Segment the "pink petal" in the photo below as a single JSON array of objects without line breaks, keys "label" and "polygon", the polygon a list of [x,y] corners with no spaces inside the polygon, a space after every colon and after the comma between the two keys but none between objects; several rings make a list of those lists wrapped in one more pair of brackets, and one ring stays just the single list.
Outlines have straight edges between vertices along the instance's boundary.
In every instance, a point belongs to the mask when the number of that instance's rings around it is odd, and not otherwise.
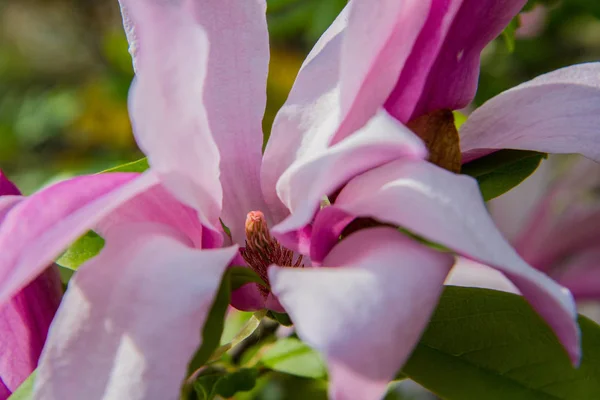
[{"label": "pink petal", "polygon": [[11,297],[43,271],[71,243],[93,226],[106,215],[135,195],[157,184],[157,178],[149,172],[136,179],[137,174],[119,173],[102,174],[79,177],[53,185],[23,200],[10,211],[0,226],[0,304]]},{"label": "pink petal", "polygon": [[345,30],[340,63],[340,94],[341,122],[333,142],[337,142],[363,126],[385,102],[392,91],[409,57],[419,43],[415,43],[431,9],[432,15],[438,12],[432,8],[441,5],[431,0],[411,0],[407,1],[385,0],[374,2],[370,0],[354,0],[350,6],[347,26]]},{"label": "pink petal", "polygon": [[0,195],[0,225],[6,216],[16,205],[22,201],[26,197],[14,195]]},{"label": "pink petal", "polygon": [[[551,160],[544,160],[534,173],[523,182],[514,188],[502,195],[488,202],[488,208],[498,228],[509,241],[515,245],[515,241],[521,232],[529,223],[534,214],[540,209],[547,193],[548,185],[553,174]],[[541,228],[543,221],[537,221],[537,226]]]},{"label": "pink petal", "polygon": [[[423,29],[413,52],[393,93],[385,107],[404,122],[434,110],[463,108],[471,102],[476,92],[479,74],[480,53],[488,43],[498,36],[523,7],[527,0],[440,0],[433,4],[429,22]],[[436,55],[434,63],[430,65],[431,54],[441,44],[440,40],[444,40]],[[407,105],[414,104],[414,108],[410,114]],[[422,88],[423,73],[428,75]],[[421,94],[415,103],[415,93]],[[410,90],[408,95],[403,94],[403,90]],[[446,10],[445,15],[440,15],[441,10]],[[398,115],[395,110],[402,111]]]},{"label": "pink petal", "polygon": [[209,45],[206,30],[196,22],[191,9],[192,0],[176,2],[121,1],[125,28],[128,35],[136,69],[136,78],[130,91],[129,102],[130,113],[137,142],[148,158],[151,166],[160,176],[165,185],[182,201],[197,210],[201,210],[200,219],[205,226],[217,226],[222,200],[222,191],[219,179],[219,152],[211,132],[203,99],[208,60]]},{"label": "pink petal", "polygon": [[497,270],[463,257],[457,257],[457,260],[445,282],[446,285],[484,288],[512,293],[520,294],[517,288],[501,272]]},{"label": "pink petal", "polygon": [[166,179],[166,184],[183,201],[202,212],[201,219],[204,225],[218,225],[219,209],[223,200],[223,221],[231,228],[235,241],[243,240],[243,224],[247,211],[265,208],[260,188],[259,172],[263,139],[261,123],[266,101],[266,82],[269,54],[264,0],[226,1],[191,0],[170,2],[120,0],[136,69],[136,81],[131,93],[130,108],[138,142],[149,157],[150,164]]},{"label": "pink petal", "polygon": [[367,125],[343,141],[321,152],[298,159],[287,169],[278,182],[277,189],[279,197],[292,213],[285,221],[273,228],[273,232],[281,233],[298,229],[307,224],[313,217],[323,197],[331,194],[352,178],[363,172],[393,160],[404,157],[415,158],[425,158],[426,148],[420,139],[409,130],[392,118],[384,111],[380,111]]},{"label": "pink petal", "polygon": [[10,396],[12,393],[12,392],[6,385],[3,381],[1,377],[0,378],[0,400],[7,400]]},{"label": "pink petal", "polygon": [[569,292],[542,273],[536,270],[523,261],[497,230],[486,209],[475,180],[469,177],[454,174],[426,162],[404,160],[390,163],[362,174],[347,184],[338,196],[334,206],[352,215],[371,218],[401,226],[436,243],[443,245],[466,257],[498,269],[510,279],[554,330],[575,363],[579,358],[579,336],[575,318],[576,314],[574,302]]},{"label": "pink petal", "polygon": [[324,150],[335,133],[339,110],[339,90],[338,85],[340,56],[343,33],[347,23],[348,5],[318,41],[306,59],[301,68],[286,102],[279,111],[275,119],[269,140],[265,149],[261,171],[262,190],[275,221],[279,222],[288,215],[289,211],[279,198],[276,191],[276,183],[285,170],[297,159]]},{"label": "pink petal", "polygon": [[[430,71],[434,64],[454,19],[464,0],[432,0],[429,14],[413,47],[410,55],[394,84],[393,90],[387,98],[385,106],[389,113],[406,124],[413,117],[419,117],[414,113],[421,96],[427,96],[429,93],[423,93]],[[426,112],[419,110],[422,114]]]},{"label": "pink petal", "polygon": [[6,177],[2,171],[1,169],[0,172],[0,196],[11,195],[21,195],[21,193],[17,187]]},{"label": "pink petal", "polygon": [[102,236],[107,235],[110,230],[119,228],[124,224],[144,222],[151,222],[165,225],[171,227],[185,236],[188,245],[197,248],[214,248],[222,246],[223,238],[220,232],[214,231],[202,226],[195,210],[181,203],[169,192],[162,186],[158,185],[134,197],[113,211],[94,228]]},{"label": "pink petal", "polygon": [[[591,300],[598,301],[600,298],[600,246],[588,249],[578,253],[564,265],[552,276],[556,279],[563,285],[571,290],[574,296],[578,300]],[[597,241],[597,246],[600,241]]]},{"label": "pink petal", "polygon": [[388,384],[408,357],[426,325],[441,292],[444,280],[453,262],[453,257],[429,249],[391,228],[376,228],[360,231],[351,235],[335,247],[323,264],[340,268],[314,268],[298,269],[273,267],[268,271],[273,290],[294,322],[298,334],[302,339],[325,355],[330,371],[330,399],[378,399],[382,397]]},{"label": "pink petal", "polygon": [[55,266],[49,268],[30,283],[8,301],[0,306],[0,355],[0,378],[11,392],[15,391],[21,384],[35,369],[46,339],[47,332],[61,300],[62,294],[62,286],[58,272]]},{"label": "pink petal", "polygon": [[521,222],[510,237],[519,254],[528,262],[537,268],[548,272],[562,263],[564,259],[574,255],[588,247],[596,245],[600,238],[600,204],[594,200],[596,187],[600,179],[600,165],[582,157],[551,156],[534,175],[510,192],[491,202],[490,207],[492,215],[497,222],[506,225],[505,221],[518,218]]},{"label": "pink petal", "polygon": [[505,92],[495,97],[473,112],[461,129],[461,144],[464,154],[463,162],[466,162],[494,149],[508,148],[533,150],[552,153],[579,153],[596,161],[600,161],[600,136],[598,130],[600,117],[600,63],[590,63],[567,67],[541,76]]},{"label": "pink petal", "polygon": [[201,330],[223,272],[237,251],[236,247],[214,250],[198,250],[187,247],[163,227],[151,224],[136,224],[110,231],[102,253],[82,266],[71,282],[49,334],[49,338],[41,359],[35,386],[35,399],[79,399],[92,398],[115,399],[169,399],[177,397],[180,386],[184,378],[188,361],[201,340]]}]

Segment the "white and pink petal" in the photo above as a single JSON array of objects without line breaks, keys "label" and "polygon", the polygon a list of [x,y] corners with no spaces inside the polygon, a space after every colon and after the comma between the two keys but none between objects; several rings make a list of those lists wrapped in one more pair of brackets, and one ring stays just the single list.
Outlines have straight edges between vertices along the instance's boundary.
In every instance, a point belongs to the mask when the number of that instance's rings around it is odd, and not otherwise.
[{"label": "white and pink petal", "polygon": [[425,327],[442,291],[444,280],[454,261],[452,256],[427,248],[392,228],[375,228],[360,231],[351,235],[338,244],[323,261],[327,267],[297,269],[272,267],[269,271],[272,289],[294,322],[298,334],[304,341],[324,354],[328,363],[330,380],[330,398],[334,400],[353,399],[379,399],[384,395],[387,385],[407,359]]},{"label": "white and pink petal", "polygon": [[222,274],[237,252],[236,246],[222,249],[201,250],[188,247],[180,233],[162,225],[143,223],[124,226],[119,229],[109,231],[105,247],[99,255],[82,266],[71,282],[49,334],[48,342],[43,352],[35,384],[34,398],[48,400],[64,400],[89,398],[102,399],[173,399],[177,397],[191,356],[201,341],[201,330],[221,280]]}]

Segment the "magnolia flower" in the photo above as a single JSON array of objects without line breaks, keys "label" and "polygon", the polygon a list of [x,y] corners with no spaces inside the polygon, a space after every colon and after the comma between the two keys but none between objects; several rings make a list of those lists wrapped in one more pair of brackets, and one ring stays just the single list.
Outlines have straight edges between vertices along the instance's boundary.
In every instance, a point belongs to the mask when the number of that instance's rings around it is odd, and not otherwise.
[{"label": "magnolia flower", "polygon": [[[446,111],[469,104],[476,89],[479,53],[517,13],[526,1],[353,0],[320,39],[303,64],[286,104],[279,112],[263,156],[261,127],[268,62],[268,43],[264,0],[121,0],[121,7],[137,74],[130,93],[130,113],[137,142],[148,157],[151,169],[142,175],[118,173],[79,177],[47,188],[14,206],[0,228],[0,302],[27,283],[79,235],[93,227],[107,240],[104,250],[75,273],[52,327],[36,378],[36,399],[121,398],[175,398],[225,268],[243,263],[263,277],[268,287],[247,285],[234,294],[234,305],[245,310],[264,307],[289,313],[301,338],[324,354],[329,368],[331,398],[381,398],[388,383],[410,354],[435,306],[454,257],[422,244],[395,229],[397,225],[460,254],[498,269],[511,279],[552,327],[575,363],[579,358],[579,341],[572,298],[562,287],[524,262],[504,239],[489,217],[475,181],[428,162],[426,144],[403,124],[409,124],[429,144],[429,159],[454,170],[461,166],[458,147],[440,145],[453,138]],[[492,105],[472,118],[463,135],[469,154],[482,154],[496,148],[518,146],[523,135],[535,146],[549,146],[563,138],[556,129],[542,135],[526,127],[535,125],[517,106],[514,117],[489,126],[498,112]],[[587,91],[578,82],[561,87],[583,109],[577,124],[570,122],[573,109],[557,91],[546,93],[545,101],[553,102],[552,117],[563,117],[573,133],[562,150],[599,153],[590,132],[598,90]],[[439,142],[430,128],[438,123],[445,130]],[[222,232],[221,222],[228,227],[230,237]],[[320,207],[325,196],[331,205]]]},{"label": "magnolia flower", "polygon": [[[57,270],[53,266],[43,272],[6,302],[0,306],[0,400],[6,400],[35,369],[46,338],[50,324],[59,305],[62,294],[62,288]],[[0,172],[0,224],[9,211],[21,198],[19,189]]]}]

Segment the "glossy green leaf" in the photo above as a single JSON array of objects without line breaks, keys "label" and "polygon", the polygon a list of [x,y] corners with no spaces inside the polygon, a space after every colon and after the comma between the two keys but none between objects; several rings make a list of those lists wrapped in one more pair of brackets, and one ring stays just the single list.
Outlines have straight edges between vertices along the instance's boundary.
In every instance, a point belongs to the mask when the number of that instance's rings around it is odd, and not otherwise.
[{"label": "glossy green leaf", "polygon": [[33,398],[33,388],[36,372],[35,370],[18,388],[7,400],[29,400]]},{"label": "glossy green leaf", "polygon": [[100,173],[117,172],[136,172],[140,173],[146,171],[149,167],[148,163],[147,158],[142,158],[142,159],[121,165],[103,171]]},{"label": "glossy green leaf", "polygon": [[326,377],[326,367],[323,359],[320,354],[296,338],[285,338],[277,342],[262,356],[261,361],[263,365],[273,370],[293,375],[310,378],[320,379]]},{"label": "glossy green leaf", "polygon": [[224,376],[215,384],[215,393],[225,398],[233,397],[236,393],[248,391],[254,388],[258,374],[258,369],[243,368],[239,370]]},{"label": "glossy green leaf", "polygon": [[89,259],[97,255],[104,246],[104,239],[94,232],[93,231],[89,231],[76,241],[58,258],[56,262],[59,266],[67,268],[74,271],[82,264]]},{"label": "glossy green leaf", "polygon": [[411,357],[402,370],[404,374],[445,399],[468,400],[472,399],[503,400],[557,399],[566,400],[600,399],[600,327],[584,317],[579,318],[583,341],[583,359],[579,369],[573,368],[564,350],[553,333],[522,297],[512,294],[484,289],[455,287],[447,287],[444,292],[429,325]]},{"label": "glossy green leaf", "polygon": [[477,179],[483,198],[487,201],[499,196],[513,188],[522,182],[534,172],[540,164],[542,160],[546,158],[548,154],[531,151],[511,150],[500,150],[484,157],[475,160],[463,165],[460,173],[469,175]]}]

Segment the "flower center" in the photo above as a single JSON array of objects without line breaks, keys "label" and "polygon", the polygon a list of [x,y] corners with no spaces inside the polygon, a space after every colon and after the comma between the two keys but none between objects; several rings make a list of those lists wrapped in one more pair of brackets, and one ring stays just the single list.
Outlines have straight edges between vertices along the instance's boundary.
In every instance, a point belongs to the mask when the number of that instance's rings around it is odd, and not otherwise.
[{"label": "flower center", "polygon": [[[302,255],[298,256],[294,262],[295,255],[293,251],[282,246],[275,238],[271,237],[266,220],[263,213],[259,211],[252,211],[247,214],[245,226],[246,238],[246,244],[245,248],[241,249],[241,254],[248,266],[258,274],[265,283],[270,286],[267,271],[269,267],[274,264],[284,267],[305,267],[302,263]],[[264,288],[259,285],[262,294],[266,296],[269,292],[268,288]]]},{"label": "flower center", "polygon": [[459,139],[459,135],[455,125],[454,116],[451,110],[437,110],[421,116],[408,122],[407,126],[421,138],[425,143],[429,151],[429,161],[443,168],[456,173],[460,172],[461,166],[461,155]]}]

